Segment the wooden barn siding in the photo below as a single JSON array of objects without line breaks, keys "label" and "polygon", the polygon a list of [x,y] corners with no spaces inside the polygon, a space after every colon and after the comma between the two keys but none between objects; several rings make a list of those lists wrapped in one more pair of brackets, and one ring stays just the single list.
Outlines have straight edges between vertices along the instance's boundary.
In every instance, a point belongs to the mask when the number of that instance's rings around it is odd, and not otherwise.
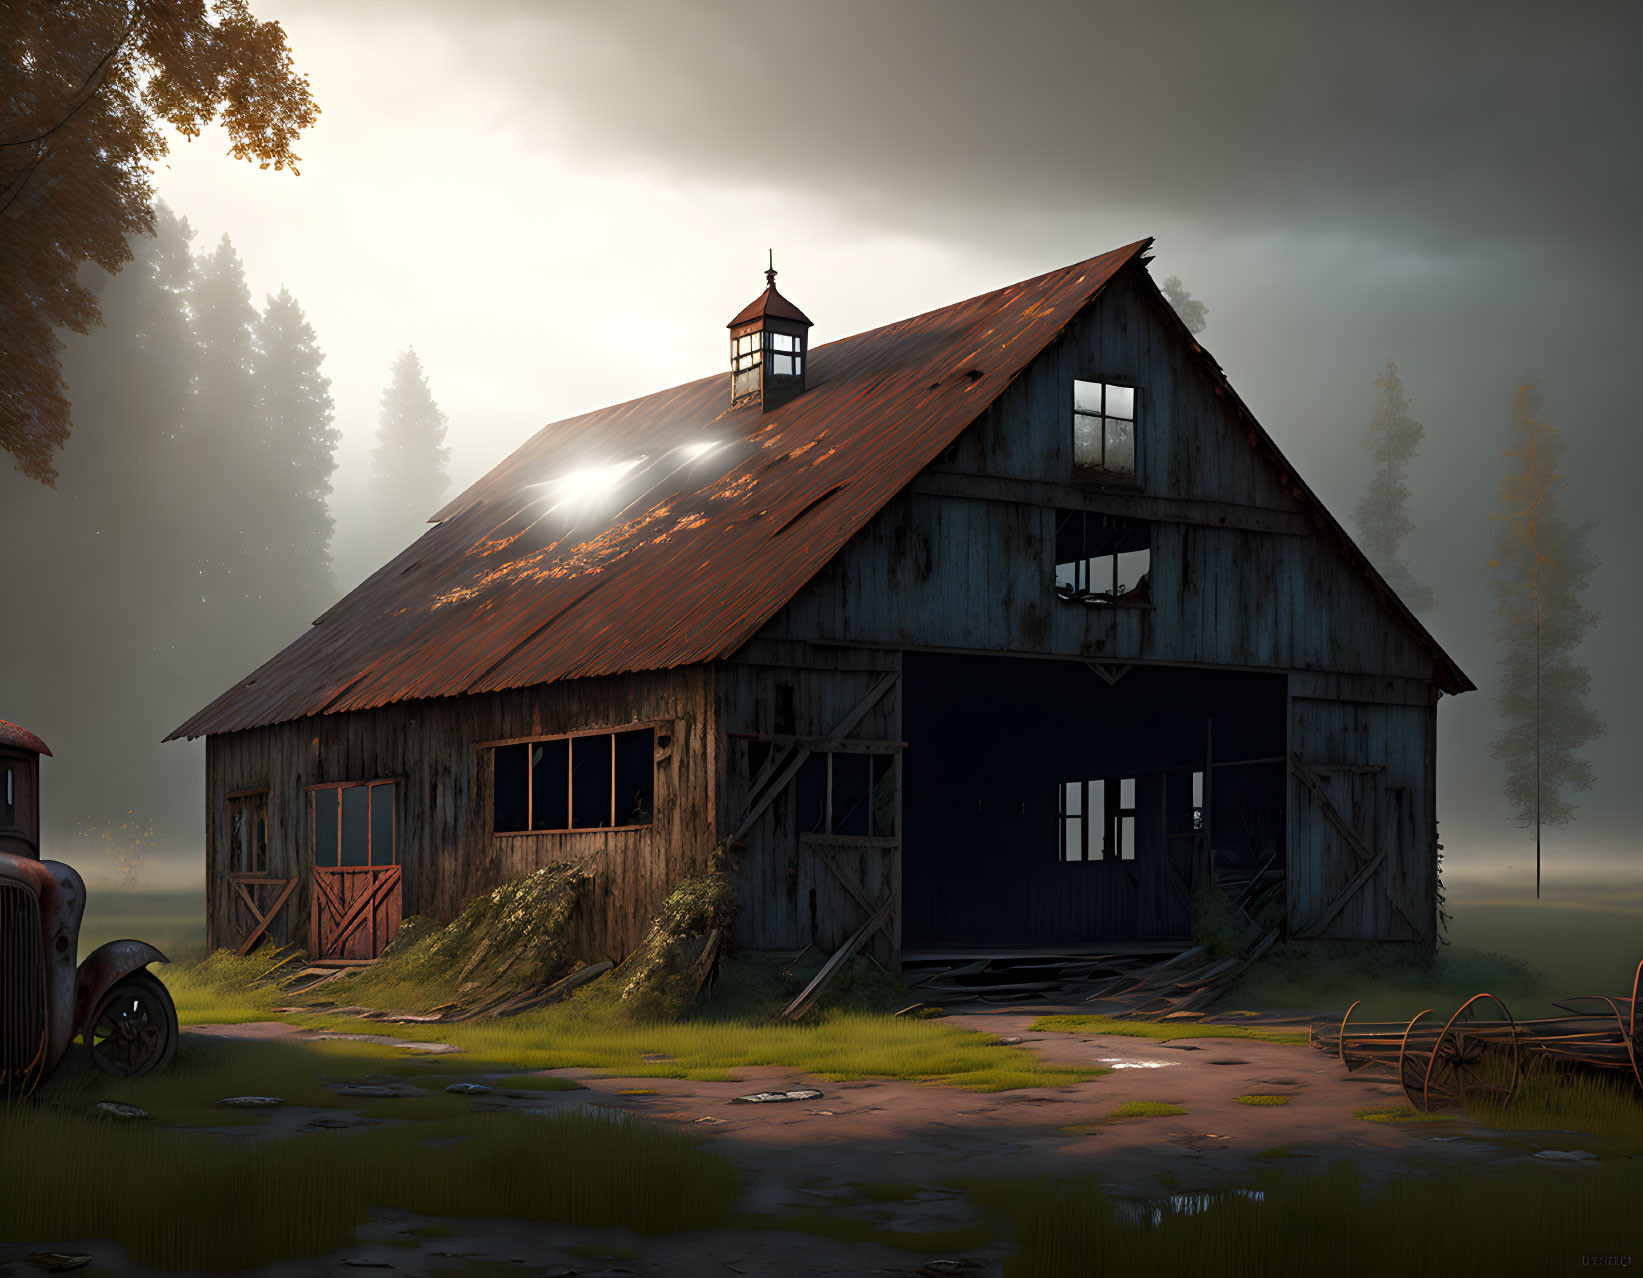
[{"label": "wooden barn siding", "polygon": [[[1326,938],[1349,940],[1411,939],[1429,945],[1434,939],[1436,902],[1435,733],[1436,706],[1335,701],[1296,696],[1291,699],[1290,747],[1295,757],[1312,764],[1383,765],[1379,806],[1371,817],[1362,812],[1346,816],[1373,820],[1375,846],[1387,849],[1387,862],[1323,931]],[[1344,852],[1313,823],[1311,840],[1303,834],[1301,783],[1292,777],[1289,789],[1287,873],[1290,919],[1311,920],[1351,876],[1351,867],[1341,863]],[[1390,885],[1409,906],[1419,930],[1413,938],[1387,898]]]},{"label": "wooden barn siding", "polygon": [[[1274,526],[1309,527],[1203,375],[1186,360],[1135,285],[1126,280],[1109,291],[1026,371],[926,474],[940,477],[943,495],[915,488],[899,495],[760,632],[766,638],[1105,658],[1121,660],[1394,675],[1406,679],[1431,679],[1433,662],[1384,608],[1370,583],[1314,530],[1303,535],[1155,520],[1150,568],[1152,608],[1096,608],[1062,601],[1053,594],[1055,504],[1078,505],[1071,487],[1071,388],[1074,377],[1139,385],[1140,497],[1224,503],[1254,517],[1271,511]],[[1000,479],[1057,486],[1040,501],[997,500]],[[1090,508],[1122,507],[1124,493],[1090,491]],[[963,495],[966,475],[984,477],[970,486],[988,496]]]},{"label": "wooden barn siding", "polygon": [[[402,776],[400,843],[404,879],[403,912],[450,921],[475,895],[553,861],[579,860],[595,875],[590,903],[577,924],[576,946],[587,958],[619,957],[636,945],[655,909],[680,876],[704,865],[716,822],[713,777],[718,764],[712,667],[699,667],[581,680],[497,694],[423,701],[210,737],[207,742],[207,856],[208,938],[213,946],[230,943],[230,892],[218,851],[228,849],[225,793],[268,785],[270,873],[301,878],[298,894],[271,931],[275,942],[308,941],[311,858],[307,828],[307,785]],[[641,830],[498,836],[491,833],[491,752],[475,743],[625,725],[663,719],[675,724],[671,747],[657,761],[654,825]]]},{"label": "wooden barn siding", "polygon": [[[741,903],[736,928],[736,944],[756,950],[796,950],[813,943],[825,951],[838,947],[863,921],[861,910],[829,868],[800,848],[791,783],[747,832],[740,855]],[[799,736],[828,734],[888,672],[900,672],[899,653],[869,653],[754,641],[718,668],[719,717],[724,732],[777,733],[778,684],[793,685],[796,724],[783,730]],[[720,801],[724,835],[728,835],[748,809],[745,743],[727,740]],[[884,849],[857,852],[850,863],[858,882],[876,898],[899,886],[899,857]],[[859,739],[898,741],[902,738],[900,684],[887,692],[849,736]],[[893,937],[879,936],[869,951],[888,965],[900,956]]]}]

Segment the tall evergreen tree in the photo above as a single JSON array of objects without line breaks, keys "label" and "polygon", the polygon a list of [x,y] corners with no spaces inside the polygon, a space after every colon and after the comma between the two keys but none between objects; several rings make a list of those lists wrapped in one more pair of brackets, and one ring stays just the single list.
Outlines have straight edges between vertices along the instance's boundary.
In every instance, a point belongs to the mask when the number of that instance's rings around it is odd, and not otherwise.
[{"label": "tall evergreen tree", "polygon": [[330,381],[320,371],[324,358],[300,306],[284,287],[277,297],[270,297],[256,327],[257,386],[261,443],[279,485],[272,494],[278,563],[268,565],[271,581],[282,585],[280,604],[293,633],[335,599],[331,546],[333,522],[327,501],[340,433],[334,426]]},{"label": "tall evergreen tree", "polygon": [[1195,335],[1203,332],[1207,326],[1207,306],[1191,296],[1178,277],[1172,275],[1165,280],[1162,290],[1176,312],[1191,333]]},{"label": "tall evergreen tree", "polygon": [[447,418],[434,400],[416,353],[408,349],[392,365],[391,379],[381,401],[371,480],[376,526],[372,533],[378,561],[403,549],[423,528],[427,519],[440,506],[450,485],[446,468],[450,451],[444,443]]},{"label": "tall evergreen tree", "polygon": [[117,276],[93,271],[85,282],[97,297],[106,324],[64,339],[63,373],[75,416],[75,431],[61,454],[55,491],[0,467],[0,539],[15,551],[0,558],[0,594],[14,610],[0,669],[0,697],[7,714],[42,734],[62,762],[53,772],[44,816],[54,845],[79,823],[118,825],[128,811],[171,831],[198,826],[199,750],[158,748],[158,741],[189,710],[175,689],[177,607],[198,535],[178,498],[177,463],[192,398],[194,347],[185,305],[192,273],[191,230],[162,204],[155,208],[155,233],[132,236],[133,260]]},{"label": "tall evergreen tree", "polygon": [[1593,524],[1572,528],[1563,514],[1561,494],[1566,484],[1557,467],[1565,443],[1557,430],[1539,419],[1543,400],[1533,379],[1521,380],[1511,402],[1512,446],[1503,454],[1514,461],[1512,471],[1501,487],[1501,509],[1496,516],[1496,557],[1490,561],[1498,602],[1495,636],[1501,647],[1501,691],[1494,701],[1505,723],[1493,742],[1492,756],[1506,763],[1505,793],[1516,822],[1535,827],[1537,899],[1541,888],[1542,826],[1565,826],[1575,811],[1563,791],[1589,791],[1595,778],[1591,764],[1573,752],[1606,729],[1588,703],[1590,674],[1572,655],[1601,614],[1585,609],[1579,599],[1598,563],[1584,541]]},{"label": "tall evergreen tree", "polygon": [[1386,371],[1372,382],[1381,391],[1373,406],[1372,419],[1361,439],[1375,466],[1365,495],[1354,508],[1363,548],[1381,575],[1413,612],[1424,613],[1436,606],[1432,589],[1416,581],[1399,548],[1414,526],[1406,513],[1409,494],[1404,473],[1424,436],[1424,427],[1408,415],[1408,406],[1394,361],[1389,358]]}]

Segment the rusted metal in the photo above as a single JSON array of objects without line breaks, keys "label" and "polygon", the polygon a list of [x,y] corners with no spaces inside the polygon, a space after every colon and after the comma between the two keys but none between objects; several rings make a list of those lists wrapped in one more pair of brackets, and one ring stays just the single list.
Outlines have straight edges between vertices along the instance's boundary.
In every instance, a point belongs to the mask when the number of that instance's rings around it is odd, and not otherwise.
[{"label": "rusted metal", "polygon": [[0,720],[0,748],[7,747],[25,750],[34,753],[51,757],[51,752],[44,742],[34,734],[9,721]]},{"label": "rusted metal", "polygon": [[[1643,994],[1643,963],[1638,964],[1630,997],[1582,996],[1553,1005],[1572,1013],[1564,1017],[1516,1021],[1499,998],[1485,992],[1471,998],[1441,1026],[1427,1008],[1407,1022],[1350,1023],[1356,1001],[1339,1021],[1315,1021],[1308,1035],[1312,1047],[1335,1054],[1349,1071],[1368,1070],[1394,1074],[1412,1104],[1429,1113],[1482,1097],[1503,1108],[1514,1099],[1525,1058],[1537,1057],[1630,1074],[1643,1088],[1643,1045],[1639,1033],[1639,996]],[[1477,1008],[1491,1002],[1499,1016],[1483,1020]]]}]

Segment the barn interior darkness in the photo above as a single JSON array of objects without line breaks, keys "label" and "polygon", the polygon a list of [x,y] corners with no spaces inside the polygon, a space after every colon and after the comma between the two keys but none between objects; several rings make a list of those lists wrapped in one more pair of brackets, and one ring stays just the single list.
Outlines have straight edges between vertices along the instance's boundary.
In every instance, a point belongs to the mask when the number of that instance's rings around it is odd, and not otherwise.
[{"label": "barn interior darkness", "polygon": [[1190,934],[1192,878],[1203,871],[1206,832],[1219,869],[1243,868],[1283,854],[1286,690],[1283,675],[1173,667],[1094,668],[1084,661],[910,653],[904,656],[903,942],[908,951],[953,946],[1048,946],[1179,938]]}]

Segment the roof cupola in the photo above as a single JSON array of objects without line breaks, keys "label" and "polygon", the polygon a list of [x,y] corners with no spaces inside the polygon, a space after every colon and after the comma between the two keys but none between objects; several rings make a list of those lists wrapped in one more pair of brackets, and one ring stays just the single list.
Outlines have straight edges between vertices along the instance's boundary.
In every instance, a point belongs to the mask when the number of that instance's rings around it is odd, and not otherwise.
[{"label": "roof cupola", "polygon": [[729,322],[732,365],[732,404],[757,401],[766,412],[805,390],[810,320],[776,289],[772,250],[766,274],[766,290]]}]

